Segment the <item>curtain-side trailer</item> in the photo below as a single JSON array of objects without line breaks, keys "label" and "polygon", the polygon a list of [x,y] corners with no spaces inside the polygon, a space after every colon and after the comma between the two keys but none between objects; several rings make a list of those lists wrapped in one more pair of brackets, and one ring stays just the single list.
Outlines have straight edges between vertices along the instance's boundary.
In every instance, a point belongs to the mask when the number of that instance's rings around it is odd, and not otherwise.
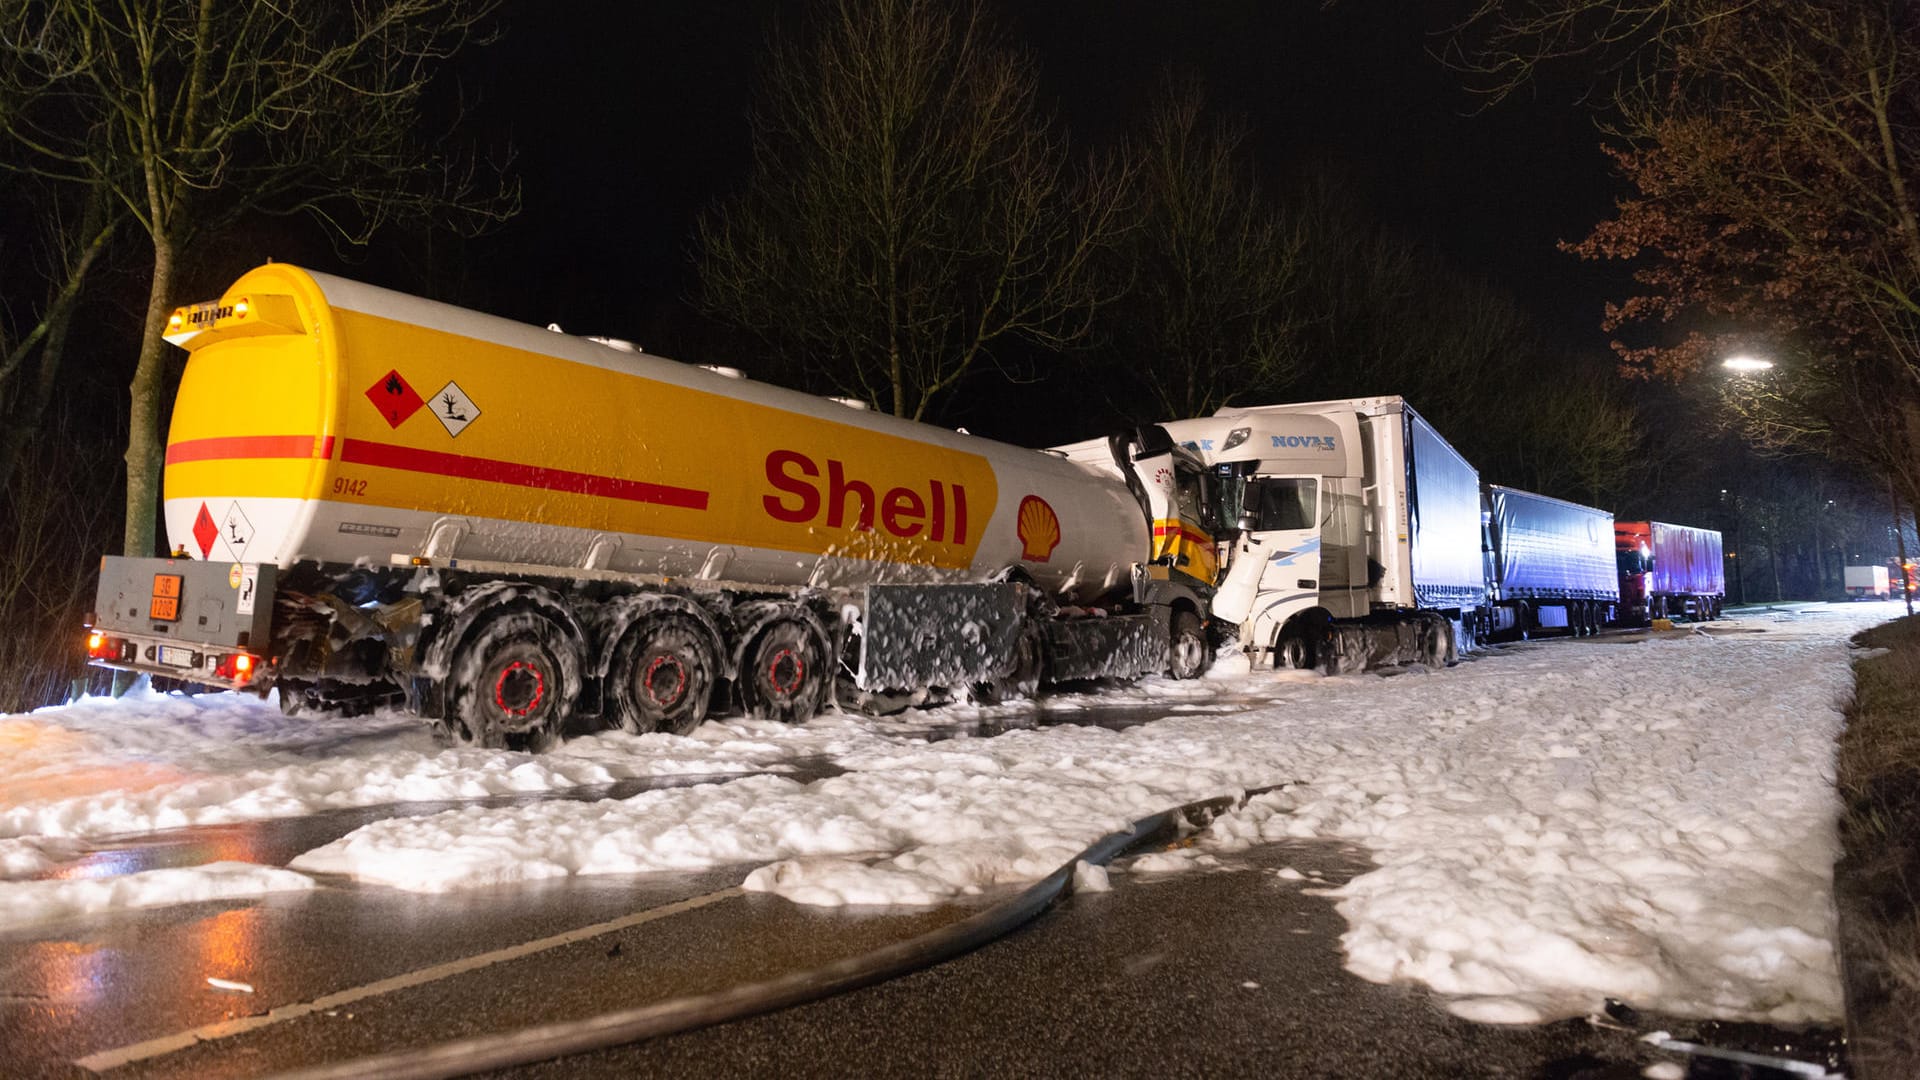
[{"label": "curtain-side trailer", "polygon": [[1485,489],[1485,543],[1488,598],[1481,625],[1481,635],[1514,634],[1524,636],[1542,628],[1561,628],[1580,636],[1595,634],[1611,617],[1621,595],[1614,557],[1614,522],[1612,512],[1510,487],[1488,484]]},{"label": "curtain-side trailer", "polygon": [[1655,521],[1615,522],[1617,565],[1621,591],[1620,622],[1643,625],[1655,618],[1682,617],[1697,619],[1717,619],[1724,603],[1726,585],[1721,533],[1715,530]]}]

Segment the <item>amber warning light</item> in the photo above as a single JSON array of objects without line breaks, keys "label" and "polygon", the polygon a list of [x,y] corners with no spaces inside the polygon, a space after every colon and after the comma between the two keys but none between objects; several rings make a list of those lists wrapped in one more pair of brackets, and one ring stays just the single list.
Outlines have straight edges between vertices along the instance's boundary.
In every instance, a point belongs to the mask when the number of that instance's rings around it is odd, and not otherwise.
[{"label": "amber warning light", "polygon": [[268,334],[304,334],[304,326],[291,297],[277,294],[256,294],[193,304],[178,308],[170,315],[163,337],[173,344],[193,349],[197,338],[207,331],[219,331],[210,340],[222,336],[254,336]]}]

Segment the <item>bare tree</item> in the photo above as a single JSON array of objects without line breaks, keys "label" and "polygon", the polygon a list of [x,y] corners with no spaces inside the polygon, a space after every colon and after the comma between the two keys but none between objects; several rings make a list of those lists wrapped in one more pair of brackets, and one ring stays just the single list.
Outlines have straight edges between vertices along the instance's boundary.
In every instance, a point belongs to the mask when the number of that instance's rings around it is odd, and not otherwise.
[{"label": "bare tree", "polygon": [[24,450],[41,434],[43,418],[57,386],[72,325],[89,280],[101,266],[125,220],[106,185],[98,184],[79,189],[77,210],[58,192],[30,182],[41,197],[9,209],[36,218],[42,243],[37,249],[14,252],[0,239],[0,259],[16,258],[8,283],[27,291],[29,279],[42,287],[34,301],[0,307],[0,484],[11,478],[20,465]]},{"label": "bare tree", "polygon": [[1834,453],[1896,477],[1909,500],[1920,496],[1914,454],[1920,429],[1920,201],[1912,187],[1920,165],[1920,11],[1881,0],[1629,0],[1488,0],[1463,30],[1461,56],[1496,95],[1517,89],[1553,62],[1576,59],[1594,72],[1613,157],[1636,194],[1572,250],[1585,257],[1632,260],[1638,289],[1606,309],[1603,327],[1622,336],[1615,346],[1627,372],[1680,379],[1737,349],[1764,349],[1780,364],[1767,383],[1736,386],[1726,400],[1750,421],[1748,433],[1768,444]]},{"label": "bare tree", "polygon": [[1261,193],[1241,153],[1248,133],[1245,123],[1209,118],[1203,90],[1197,80],[1166,76],[1138,141],[1131,146],[1133,226],[1114,248],[1112,262],[1125,294],[1101,318],[1117,368],[1146,389],[1157,406],[1152,418],[1202,416],[1234,400],[1273,400],[1293,381],[1299,359],[1294,285],[1304,237]]},{"label": "bare tree", "polygon": [[0,165],[50,181],[103,188],[151,246],[152,268],[139,354],[130,389],[124,550],[135,555],[153,551],[161,462],[160,415],[166,317],[177,302],[176,281],[192,245],[253,213],[309,213],[343,242],[359,243],[397,214],[473,230],[515,211],[518,191],[454,163],[421,138],[428,85],[442,62],[482,33],[497,0],[339,0],[335,3],[288,5],[266,0],[11,0],[0,7],[0,134],[8,147]]},{"label": "bare tree", "polygon": [[1065,140],[1038,105],[1034,65],[990,27],[978,6],[923,0],[826,0],[814,9],[810,37],[777,39],[754,117],[754,164],[745,188],[700,219],[699,236],[702,308],[758,337],[794,371],[906,417],[924,418],[960,381],[995,359],[995,346],[1017,339],[1056,349],[1082,338],[1105,295],[1091,263],[1120,228],[1120,176],[1097,168],[1071,169]]},{"label": "bare tree", "polygon": [[44,430],[51,436],[25,446],[22,466],[0,482],[0,501],[9,511],[0,515],[0,619],[10,630],[0,637],[0,713],[16,712],[64,701],[85,660],[77,639],[94,598],[95,560],[75,557],[76,551],[93,551],[110,542],[115,523],[113,499],[117,485],[110,447],[78,437],[71,417],[57,407],[49,411]]}]

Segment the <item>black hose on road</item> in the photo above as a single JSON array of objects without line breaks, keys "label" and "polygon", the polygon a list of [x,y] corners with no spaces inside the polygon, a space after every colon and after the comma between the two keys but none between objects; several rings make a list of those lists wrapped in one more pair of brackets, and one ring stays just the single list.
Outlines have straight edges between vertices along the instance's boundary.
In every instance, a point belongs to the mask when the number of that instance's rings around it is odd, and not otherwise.
[{"label": "black hose on road", "polygon": [[1203,828],[1221,814],[1242,806],[1250,798],[1288,786],[1281,784],[1182,805],[1136,821],[1126,830],[1105,835],[1043,879],[1014,896],[959,921],[875,951],[764,981],[591,1017],[458,1040],[282,1074],[274,1080],[430,1080],[519,1066],[679,1033],[810,1002],[921,970],[994,941],[1032,920],[1069,891],[1077,863],[1103,865],[1128,849],[1178,834],[1181,827]]}]

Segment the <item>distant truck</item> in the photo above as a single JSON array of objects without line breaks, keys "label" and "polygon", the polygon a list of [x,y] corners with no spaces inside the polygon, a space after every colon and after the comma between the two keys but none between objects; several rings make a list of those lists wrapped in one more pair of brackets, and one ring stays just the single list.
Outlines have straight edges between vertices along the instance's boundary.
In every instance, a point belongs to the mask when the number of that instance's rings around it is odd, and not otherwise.
[{"label": "distant truck", "polygon": [[1204,671],[1215,546],[1206,467],[1153,426],[1102,443],[1099,468],[652,356],[622,342],[569,336],[281,264],[249,271],[218,299],[174,312],[166,336],[190,354],[174,406],[165,459],[164,510],[173,558],[105,558],[86,648],[94,664],[263,694],[278,689],[282,708],[350,711],[399,704],[461,744],[541,749],[577,717],[639,731],[689,732],[717,705],[777,719],[803,721],[831,701],[882,710],[942,693],[1026,694],[1043,681]]},{"label": "distant truck", "polygon": [[[1213,470],[1225,543],[1212,613],[1236,639],[1253,665],[1351,671],[1377,664],[1415,661],[1437,666],[1454,661],[1488,596],[1481,554],[1481,508],[1478,472],[1425,419],[1400,397],[1375,397],[1221,410],[1214,416],[1159,425]],[[1097,460],[1098,446],[1080,444],[1059,448],[1074,460]]]},{"label": "distant truck", "polygon": [[1891,587],[1888,567],[1883,565],[1867,565],[1863,566],[1845,566],[1844,571],[1844,583],[1846,594],[1853,599],[1869,598],[1885,600],[1891,597]]},{"label": "distant truck", "polygon": [[1655,521],[1615,522],[1616,555],[1620,586],[1620,622],[1643,626],[1653,619],[1680,617],[1705,621],[1719,617],[1725,598],[1725,572],[1721,533],[1715,530]]},{"label": "distant truck", "polygon": [[1594,635],[1612,618],[1622,593],[1614,555],[1615,523],[1611,512],[1506,486],[1485,486],[1485,543],[1488,602],[1483,611],[1483,636],[1514,634],[1524,637],[1539,629],[1563,629],[1576,636]]}]

